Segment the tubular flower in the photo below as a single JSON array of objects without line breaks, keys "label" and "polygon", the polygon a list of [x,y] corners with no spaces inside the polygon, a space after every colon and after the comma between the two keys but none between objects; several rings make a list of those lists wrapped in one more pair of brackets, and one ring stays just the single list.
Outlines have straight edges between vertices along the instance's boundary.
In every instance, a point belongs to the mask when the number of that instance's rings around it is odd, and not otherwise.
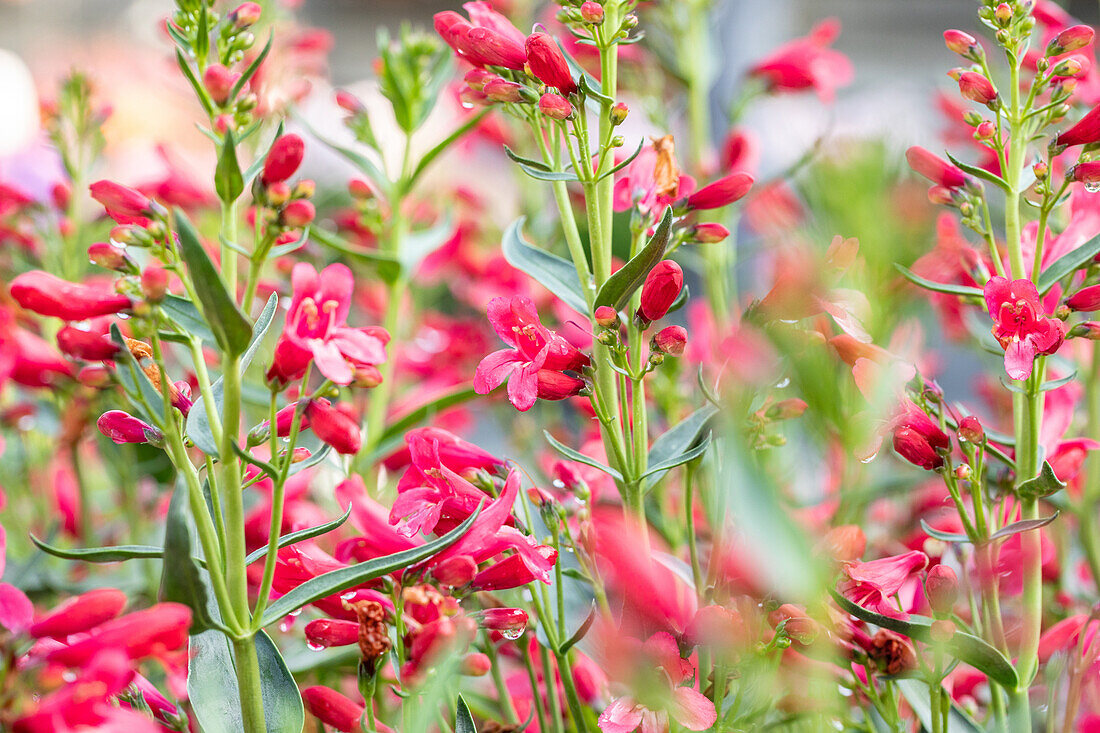
[{"label": "tubular flower", "polygon": [[132,443],[160,443],[163,439],[163,434],[155,427],[123,411],[117,410],[112,410],[101,415],[97,422],[97,426],[102,434],[108,437],[117,444]]},{"label": "tubular flower", "polygon": [[355,702],[332,688],[321,686],[315,686],[302,689],[301,694],[304,705],[309,712],[325,724],[345,733],[349,733],[360,730],[360,720],[365,710],[365,706]]},{"label": "tubular flower", "polygon": [[641,290],[640,303],[638,314],[648,321],[654,321],[664,317],[681,292],[683,285],[683,272],[681,267],[673,260],[666,259],[661,261],[648,273]]},{"label": "tubular flower", "polygon": [[459,57],[478,67],[499,66],[515,70],[522,70],[526,62],[525,35],[506,18],[495,10],[485,1],[464,3],[463,7],[469,15],[469,22],[455,11],[444,11],[434,15],[434,25],[437,32]]},{"label": "tubular flower", "polygon": [[[904,554],[867,562],[851,562],[843,565],[841,578],[838,582],[837,591],[852,603],[881,614],[907,620],[909,614],[899,611],[893,597],[901,592],[919,588],[919,574],[928,564],[928,558],[923,552],[913,551]],[[911,605],[903,601],[903,608]]]},{"label": "tubular flower", "polygon": [[553,38],[545,33],[534,33],[526,39],[525,44],[528,65],[533,75],[548,86],[557,88],[561,94],[571,94],[578,89],[573,79],[568,64],[562,52]]},{"label": "tubular flower", "polygon": [[1003,277],[992,277],[984,288],[985,299],[989,312],[995,323],[992,333],[1005,350],[1005,370],[1011,378],[1019,380],[1028,378],[1031,374],[1036,356],[1054,354],[1065,340],[1065,326],[1061,320],[1045,316],[1036,286],[1030,280],[1022,279],[1011,281]]},{"label": "tubular flower", "polygon": [[285,329],[276,347],[274,358],[268,377],[288,381],[301,377],[311,359],[323,375],[337,384],[348,385],[354,380],[356,368],[381,364],[386,360],[385,347],[389,339],[388,333],[382,328],[351,328],[346,325],[354,283],[350,269],[341,264],[330,265],[319,274],[310,264],[298,263],[292,272],[293,297],[287,314]]},{"label": "tubular flower", "polygon": [[69,321],[83,320],[99,316],[112,314],[129,309],[132,305],[131,299],[124,295],[105,291],[92,286],[68,282],[46,272],[36,270],[21,274],[12,280],[10,290],[12,296],[21,307],[41,315],[60,318]]},{"label": "tubular flower", "polygon": [[570,377],[568,394],[563,393],[562,372],[576,371],[588,364],[589,359],[562,337],[541,324],[533,302],[525,296],[495,297],[488,305],[488,319],[500,338],[513,348],[496,351],[482,359],[475,372],[474,387],[478,394],[487,394],[507,380],[509,401],[520,411],[529,410],[540,396],[546,399],[561,399],[577,392],[584,386],[581,380]]},{"label": "tubular flower", "polygon": [[906,151],[906,158],[910,166],[915,172],[936,184],[948,189],[954,189],[966,185],[970,180],[966,174],[956,166],[940,158],[923,147],[913,146]]},{"label": "tubular flower", "polygon": [[1075,124],[1058,135],[1055,140],[1055,145],[1064,147],[1094,143],[1100,141],[1100,104],[1088,112]]},{"label": "tubular flower", "polygon": [[93,199],[103,205],[108,215],[119,224],[126,225],[133,224],[144,227],[151,223],[151,218],[162,210],[148,197],[136,190],[107,180],[102,180],[90,185],[89,189]]},{"label": "tubular flower", "polygon": [[958,81],[960,92],[964,98],[989,106],[994,106],[998,99],[998,94],[989,79],[981,74],[974,72],[962,72],[959,76]]},{"label": "tubular flower", "polygon": [[273,144],[265,160],[261,178],[262,182],[267,185],[284,181],[291,177],[299,168],[304,156],[304,143],[301,137],[295,134],[287,134],[279,137]]},{"label": "tubular flower", "polygon": [[906,398],[889,426],[893,431],[893,445],[896,451],[909,462],[928,470],[938,469],[944,465],[943,453],[950,449],[950,439],[928,415],[910,400]]},{"label": "tubular flower", "polygon": [[305,410],[311,428],[318,437],[340,454],[349,455],[357,453],[362,445],[361,433],[358,420],[351,414],[351,408],[344,403],[334,406],[326,401],[316,399],[310,401]]},{"label": "tubular flower", "polygon": [[745,196],[751,188],[754,182],[753,177],[745,173],[733,173],[702,188],[687,198],[687,207],[691,209],[706,210],[720,208],[733,203]]},{"label": "tubular flower", "polygon": [[840,23],[835,19],[828,19],[815,26],[807,36],[784,44],[751,68],[750,75],[763,79],[774,92],[792,92],[813,89],[823,101],[830,102],[835,96],[835,90],[850,83],[853,77],[853,68],[851,62],[844,54],[829,48],[840,32]]}]

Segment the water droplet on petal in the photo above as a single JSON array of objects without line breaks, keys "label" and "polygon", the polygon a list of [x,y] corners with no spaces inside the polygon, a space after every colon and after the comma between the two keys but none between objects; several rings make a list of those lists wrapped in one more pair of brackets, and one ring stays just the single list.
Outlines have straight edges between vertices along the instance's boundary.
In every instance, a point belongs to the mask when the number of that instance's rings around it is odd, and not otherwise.
[{"label": "water droplet on petal", "polygon": [[1084,183],[1084,187],[1087,192],[1094,193],[1100,190],[1100,181],[1087,181]]},{"label": "water droplet on petal", "polygon": [[310,650],[317,651],[321,651],[325,649],[325,645],[321,644],[311,641],[307,641],[306,645]]}]

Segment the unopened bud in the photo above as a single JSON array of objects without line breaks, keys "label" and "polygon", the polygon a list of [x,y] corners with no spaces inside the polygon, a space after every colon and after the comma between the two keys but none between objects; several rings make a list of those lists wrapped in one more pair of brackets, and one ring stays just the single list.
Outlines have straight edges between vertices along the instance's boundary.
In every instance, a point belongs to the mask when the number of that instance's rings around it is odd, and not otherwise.
[{"label": "unopened bud", "polygon": [[136,263],[130,258],[124,250],[109,243],[100,242],[89,245],[88,252],[90,262],[104,268],[127,274],[136,274],[138,270]]},{"label": "unopened bud", "polygon": [[352,179],[348,184],[348,192],[353,198],[361,201],[365,201],[373,198],[374,192],[370,185],[365,180],[359,179]]},{"label": "unopened bud", "polygon": [[960,420],[957,433],[960,439],[975,444],[981,444],[985,440],[984,430],[978,418],[972,415],[968,415]]},{"label": "unopened bud", "polygon": [[222,106],[228,101],[231,90],[239,75],[231,73],[224,65],[216,63],[207,67],[203,77],[203,86],[217,105]]},{"label": "unopened bud", "polygon": [[260,19],[262,12],[261,6],[255,2],[245,2],[229,13],[228,18],[235,28],[239,30],[245,29],[253,25]]},{"label": "unopened bud", "polygon": [[594,312],[594,320],[600,327],[612,329],[617,328],[620,324],[620,319],[617,311],[612,306],[598,306]]},{"label": "unopened bud", "polygon": [[291,194],[293,198],[310,198],[315,194],[316,188],[316,183],[311,179],[300,179],[295,185]]},{"label": "unopened bud", "polygon": [[269,205],[276,208],[281,206],[289,200],[291,196],[291,188],[284,182],[280,181],[269,186],[266,191],[266,198]]},{"label": "unopened bud", "polygon": [[957,466],[954,471],[955,477],[960,480],[967,481],[971,478],[972,470],[968,464],[963,463]]},{"label": "unopened bud", "polygon": [[1002,2],[996,6],[994,13],[994,17],[997,22],[1003,26],[1007,24],[1012,18],[1013,13],[1011,6],[1007,3]]},{"label": "unopened bud", "polygon": [[1045,180],[1049,173],[1049,169],[1048,164],[1044,161],[1040,160],[1033,165],[1033,172],[1037,180]]},{"label": "unopened bud", "polygon": [[1076,324],[1068,331],[1067,338],[1085,338],[1089,340],[1100,340],[1100,323],[1091,321]]},{"label": "unopened bud", "polygon": [[604,17],[604,8],[598,3],[591,0],[582,3],[580,10],[582,19],[587,23],[595,25],[602,24]]},{"label": "unopened bud", "polygon": [[564,97],[560,95],[551,93],[545,93],[540,98],[538,103],[539,109],[546,116],[556,120],[567,120],[572,118],[574,113],[572,104]]},{"label": "unopened bud", "polygon": [[1088,60],[1082,56],[1074,55],[1061,61],[1052,71],[1052,75],[1060,77],[1075,77],[1079,75],[1088,68]]},{"label": "unopened bud", "polygon": [[950,615],[958,598],[958,579],[954,570],[948,566],[940,564],[932,567],[928,572],[925,582],[925,592],[931,609],[937,617],[945,617]]},{"label": "unopened bud", "polygon": [[783,420],[795,418],[801,416],[807,408],[807,403],[801,399],[791,398],[776,403],[770,406],[767,410],[765,414],[768,419],[775,420]]},{"label": "unopened bud", "polygon": [[161,267],[154,265],[149,265],[141,272],[141,285],[143,296],[147,301],[155,303],[162,301],[167,293],[168,285],[168,272]]},{"label": "unopened bud", "polygon": [[610,143],[610,147],[615,148],[621,147],[625,145],[625,140],[624,136],[620,135],[616,135],[611,139]]},{"label": "unopened bud", "polygon": [[946,45],[949,50],[962,56],[969,59],[976,59],[981,52],[981,48],[973,36],[960,30],[951,29],[944,32],[943,36]]},{"label": "unopened bud", "polygon": [[522,97],[522,85],[499,77],[491,80],[484,85],[483,90],[486,95],[494,101],[505,103],[515,103],[521,101]]},{"label": "unopened bud", "polygon": [[949,641],[954,637],[956,630],[956,626],[951,620],[945,619],[940,619],[932,622],[929,629],[929,633],[931,640],[935,643],[945,643]]},{"label": "unopened bud", "polygon": [[309,224],[314,220],[316,212],[314,206],[310,201],[303,199],[297,199],[288,203],[282,212],[281,217],[284,224],[290,228],[301,228]]},{"label": "unopened bud", "polygon": [[1064,30],[1049,43],[1045,53],[1046,56],[1055,56],[1080,49],[1092,42],[1094,35],[1093,29],[1086,25],[1077,25]]},{"label": "unopened bud", "polygon": [[651,344],[651,348],[661,353],[676,357],[682,356],[686,348],[687,340],[687,331],[683,327],[676,325],[668,326],[660,331],[654,336]]},{"label": "unopened bud", "polygon": [[626,119],[629,112],[629,108],[625,103],[619,102],[612,107],[609,114],[609,119],[612,125],[621,125]]},{"label": "unopened bud", "polygon": [[963,115],[963,120],[972,127],[976,127],[982,123],[984,119],[980,113],[974,110],[967,110]]},{"label": "unopened bud", "polygon": [[974,139],[980,142],[992,139],[996,132],[996,127],[992,121],[986,120],[977,126],[974,135]]}]

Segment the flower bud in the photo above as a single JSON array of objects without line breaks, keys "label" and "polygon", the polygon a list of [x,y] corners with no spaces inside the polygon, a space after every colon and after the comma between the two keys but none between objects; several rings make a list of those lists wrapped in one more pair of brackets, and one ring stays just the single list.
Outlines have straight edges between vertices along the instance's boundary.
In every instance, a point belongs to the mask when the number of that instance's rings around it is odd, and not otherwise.
[{"label": "flower bud", "polygon": [[351,93],[345,90],[338,90],[335,95],[335,101],[340,108],[354,115],[362,114],[366,112],[366,107],[360,99]]},{"label": "flower bud", "polygon": [[940,564],[933,567],[929,570],[925,581],[925,593],[933,613],[938,617],[945,617],[950,615],[958,596],[958,580],[955,571],[948,566]]},{"label": "flower bud", "polygon": [[938,469],[944,465],[944,459],[937,452],[926,437],[916,430],[908,427],[900,427],[893,433],[893,446],[896,452],[909,462],[926,470]]},{"label": "flower bud", "polygon": [[471,652],[463,657],[461,664],[460,671],[461,675],[478,677],[486,675],[491,669],[491,662],[488,656],[480,652]]},{"label": "flower bud", "polygon": [[996,135],[996,126],[991,120],[985,120],[976,127],[974,135],[974,139],[980,142],[990,140]]},{"label": "flower bud", "polygon": [[1073,180],[1084,184],[1086,190],[1092,191],[1098,186],[1100,186],[1100,161],[1088,161],[1073,166],[1068,173],[1068,177]]},{"label": "flower bud", "polygon": [[963,463],[955,467],[954,474],[957,479],[964,481],[969,481],[972,475],[972,470],[968,464]]},{"label": "flower bud", "polygon": [[149,443],[156,444],[162,442],[163,436],[158,429],[121,410],[112,410],[101,415],[96,424],[101,433],[117,444],[132,443]]},{"label": "flower bud", "polygon": [[609,113],[609,119],[611,124],[615,126],[622,124],[626,119],[629,112],[629,108],[625,103],[619,102],[612,107]]},{"label": "flower bud", "polygon": [[135,224],[146,225],[149,219],[157,213],[153,203],[148,197],[133,189],[107,180],[101,180],[89,186],[91,197],[105,207],[107,214],[119,224]]},{"label": "flower bud", "polygon": [[1055,56],[1080,49],[1088,45],[1092,42],[1094,35],[1093,29],[1086,25],[1076,25],[1062,31],[1048,44],[1045,54],[1047,56]]},{"label": "flower bud", "polygon": [[526,630],[529,620],[527,612],[518,608],[492,608],[484,611],[471,613],[470,616],[477,622],[479,627],[498,632],[510,639],[518,638]]},{"label": "flower bud", "polygon": [[604,17],[604,8],[599,3],[592,0],[587,0],[583,2],[580,8],[581,17],[587,23],[595,25],[602,24]]},{"label": "flower bud", "polygon": [[346,405],[333,406],[322,400],[315,399],[310,401],[305,413],[309,417],[311,430],[323,441],[339,453],[347,455],[357,453],[361,446],[362,440],[358,421],[350,412],[351,408]]},{"label": "flower bud", "polygon": [[702,243],[715,243],[720,242],[729,237],[730,233],[726,227],[718,223],[710,222],[697,224],[690,230],[690,239]]},{"label": "flower bud", "polygon": [[113,359],[120,348],[116,343],[106,336],[77,328],[72,326],[66,326],[58,331],[56,338],[59,349],[65,354],[73,358],[88,361],[104,361]]},{"label": "flower bud", "polygon": [[352,179],[348,184],[348,191],[352,198],[361,201],[367,201],[374,197],[374,191],[370,184],[364,180],[360,179]]},{"label": "flower bud", "polygon": [[262,12],[261,6],[255,2],[244,2],[232,11],[227,16],[229,20],[237,30],[243,30],[253,25],[260,19]]},{"label": "flower bud", "polygon": [[470,88],[479,91],[483,91],[486,84],[495,79],[502,78],[491,72],[481,68],[474,68],[464,74],[464,80]]},{"label": "flower bud", "polygon": [[39,617],[27,630],[31,636],[37,638],[50,637],[61,640],[68,636],[85,632],[117,617],[126,605],[127,597],[122,591],[111,588],[104,588],[89,591],[60,603],[47,613]]},{"label": "flower bud", "polygon": [[359,622],[342,619],[334,619],[322,618],[313,620],[304,627],[304,634],[308,644],[315,648],[326,648],[352,645],[358,643],[359,631]]},{"label": "flower bud", "polygon": [[127,254],[124,250],[109,243],[100,242],[89,245],[88,252],[90,262],[106,269],[128,274],[137,274],[137,265]]},{"label": "flower bud", "polygon": [[618,313],[612,306],[598,306],[594,312],[594,319],[597,324],[603,328],[614,329],[620,325],[620,321]]},{"label": "flower bud", "polygon": [[432,577],[441,584],[452,587],[460,587],[472,581],[477,572],[477,565],[469,555],[458,555],[444,560],[436,564],[432,569]]},{"label": "flower bud", "polygon": [[955,194],[954,190],[940,185],[933,185],[928,190],[928,199],[932,204],[950,206],[955,204]]},{"label": "flower bud", "polygon": [[967,71],[960,74],[958,80],[960,92],[964,98],[995,108],[998,99],[998,95],[990,80],[980,73]]},{"label": "flower bud", "polygon": [[959,421],[958,430],[958,435],[960,439],[975,444],[981,444],[985,440],[984,430],[978,418],[972,415],[968,415]]},{"label": "flower bud", "polygon": [[574,111],[570,102],[564,97],[557,94],[549,93],[545,93],[540,98],[538,104],[540,112],[549,117],[556,120],[567,120],[572,118]]},{"label": "flower bud", "polygon": [[306,709],[323,723],[339,731],[360,731],[360,720],[365,710],[364,706],[357,703],[332,688],[321,686],[313,686],[301,690],[302,699]]},{"label": "flower bud", "polygon": [[683,273],[681,267],[674,261],[666,259],[660,262],[648,273],[641,290],[639,313],[647,320],[652,322],[663,317],[678,297],[683,286]]},{"label": "flower bud", "polygon": [[686,204],[689,209],[695,209],[704,210],[720,208],[733,203],[746,195],[754,184],[754,179],[747,174],[738,172],[720,179],[700,189],[687,198]]},{"label": "flower bud", "polygon": [[1064,302],[1072,309],[1076,311],[1093,311],[1100,310],[1100,285],[1092,285],[1080,289],[1071,296]]},{"label": "flower bud", "polygon": [[486,83],[483,88],[485,95],[490,99],[497,102],[508,103],[516,103],[522,101],[522,85],[499,77],[495,77]]},{"label": "flower bud", "polygon": [[1100,340],[1100,323],[1090,321],[1076,324],[1068,331],[1067,338],[1085,338],[1089,340]]},{"label": "flower bud", "polygon": [[554,87],[563,95],[571,94],[577,90],[576,84],[573,80],[569,66],[562,52],[553,37],[545,33],[534,33],[526,39],[525,47],[527,55],[527,62],[532,74],[549,87]]},{"label": "flower bud", "polygon": [[203,75],[203,86],[217,105],[222,106],[228,101],[233,85],[239,78],[239,74],[233,74],[223,64],[215,63],[207,67]]},{"label": "flower bud", "polygon": [[654,351],[676,357],[682,356],[686,348],[687,340],[687,331],[681,326],[673,325],[663,329],[656,334],[651,341],[650,348]]},{"label": "flower bud", "polygon": [[104,291],[92,286],[68,282],[45,272],[36,270],[22,273],[11,281],[9,289],[12,298],[22,307],[39,315],[55,317],[70,321],[83,320],[97,316],[114,314],[132,307],[132,300],[124,295]]},{"label": "flower bud", "polygon": [[366,389],[372,389],[383,383],[383,376],[380,370],[376,367],[372,365],[357,365],[353,371],[353,380],[350,386]]},{"label": "flower bud", "polygon": [[266,157],[261,178],[264,185],[285,181],[297,171],[301,164],[304,154],[304,142],[297,134],[286,134],[276,139]]},{"label": "flower bud", "polygon": [[801,399],[791,398],[776,403],[768,408],[765,414],[768,419],[775,420],[783,420],[796,418],[802,415],[807,408],[807,403]]},{"label": "flower bud", "polygon": [[316,191],[316,184],[314,180],[310,179],[300,179],[295,185],[292,191],[292,198],[309,198],[313,197]]},{"label": "flower bud", "polygon": [[1007,24],[1012,18],[1013,12],[1011,7],[1008,3],[1002,2],[995,7],[994,15],[995,20],[1002,26]]},{"label": "flower bud", "polygon": [[303,199],[296,199],[288,203],[283,210],[281,214],[281,220],[287,227],[296,229],[304,227],[309,224],[314,220],[316,214],[314,205],[310,201]]},{"label": "flower bud", "polygon": [[968,183],[970,179],[961,169],[943,160],[926,149],[919,146],[913,146],[906,151],[906,159],[910,166],[915,172],[936,184],[951,189],[961,187]]},{"label": "flower bud", "polygon": [[268,204],[273,207],[279,207],[286,203],[291,197],[291,188],[284,182],[280,181],[274,183],[267,187],[265,193],[265,197]]},{"label": "flower bud", "polygon": [[157,303],[163,300],[168,290],[168,272],[163,268],[156,265],[150,265],[143,270],[141,274],[141,285],[144,298],[148,301],[153,303]]},{"label": "flower bud", "polygon": [[586,386],[585,381],[561,372],[545,369],[540,369],[537,375],[537,398],[554,401],[564,399],[579,394]]},{"label": "flower bud", "polygon": [[948,49],[957,54],[969,59],[975,59],[980,51],[977,41],[973,36],[960,30],[950,29],[945,31],[943,35],[945,43]]},{"label": "flower bud", "polygon": [[1091,67],[1091,63],[1085,56],[1077,54],[1064,59],[1058,63],[1051,73],[1054,77],[1076,77],[1087,71]]},{"label": "flower bud", "polygon": [[1042,181],[1046,179],[1049,173],[1049,167],[1045,161],[1040,160],[1033,165],[1033,172],[1037,180]]}]

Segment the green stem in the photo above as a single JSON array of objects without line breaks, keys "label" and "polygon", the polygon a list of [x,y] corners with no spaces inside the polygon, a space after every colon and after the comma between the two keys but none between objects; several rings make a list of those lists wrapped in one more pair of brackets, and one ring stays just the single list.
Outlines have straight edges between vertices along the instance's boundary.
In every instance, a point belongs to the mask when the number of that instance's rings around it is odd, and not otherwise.
[{"label": "green stem", "polygon": [[262,733],[267,730],[264,712],[260,672],[255,644],[255,634],[232,639],[236,675],[238,684],[245,733]]},{"label": "green stem", "polygon": [[221,242],[220,251],[221,271],[231,297],[236,301],[237,289],[237,252],[229,244],[237,245],[237,221],[235,203],[227,203],[223,202],[221,218]]}]

